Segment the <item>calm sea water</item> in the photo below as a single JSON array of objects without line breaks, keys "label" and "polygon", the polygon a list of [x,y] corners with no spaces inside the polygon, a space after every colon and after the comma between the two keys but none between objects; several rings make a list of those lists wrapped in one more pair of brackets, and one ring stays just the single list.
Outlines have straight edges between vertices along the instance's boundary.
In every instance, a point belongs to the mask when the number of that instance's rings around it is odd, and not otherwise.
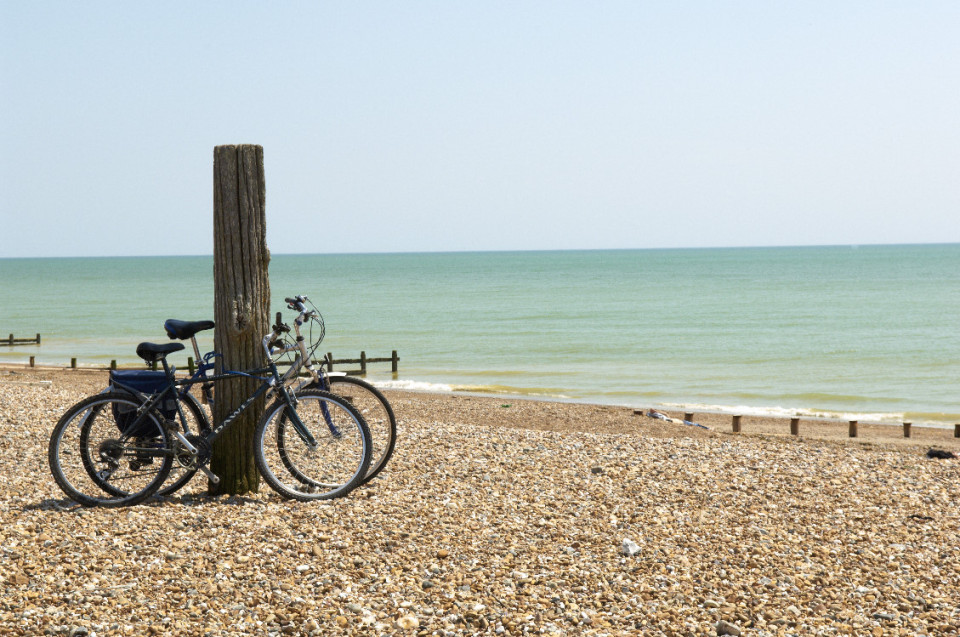
[{"label": "calm sea water", "polygon": [[[275,255],[269,267],[274,310],[284,309],[283,296],[306,293],[324,314],[328,335],[320,350],[338,357],[387,356],[395,348],[401,356],[399,377],[391,378],[388,365],[373,366],[372,380],[379,384],[443,390],[459,390],[649,407],[684,405],[692,409],[850,417],[891,422],[960,423],[960,245],[356,255]],[[33,354],[39,363],[105,365],[112,359],[133,363],[135,345],[142,340],[167,341],[161,326],[165,318],[213,319],[212,257],[208,257],[0,259],[0,336],[42,334],[42,346],[0,347],[0,362],[25,362]],[[212,334],[200,345],[211,348]]]}]

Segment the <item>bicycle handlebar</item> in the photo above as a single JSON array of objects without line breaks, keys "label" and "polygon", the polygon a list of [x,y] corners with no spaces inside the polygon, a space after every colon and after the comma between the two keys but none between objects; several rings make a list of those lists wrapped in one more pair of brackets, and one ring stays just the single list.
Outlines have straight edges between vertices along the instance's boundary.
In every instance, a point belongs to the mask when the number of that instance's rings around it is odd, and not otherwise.
[{"label": "bicycle handlebar", "polygon": [[[290,331],[290,326],[282,323],[282,313],[277,311],[276,318],[276,323],[273,327],[272,331],[265,336],[262,341],[263,346],[268,358],[272,356],[272,350],[275,345],[281,345],[280,336]],[[314,310],[308,310],[304,303],[310,299],[304,295],[298,295],[294,298],[289,297],[285,298],[288,308],[300,312],[294,322],[297,327],[297,334],[299,338],[299,326],[303,324],[304,320],[314,314]]]},{"label": "bicycle handlebar", "polygon": [[299,295],[294,298],[286,297],[284,301],[288,304],[288,308],[294,310],[298,310],[302,312],[307,311],[303,303],[309,299],[303,295]]}]

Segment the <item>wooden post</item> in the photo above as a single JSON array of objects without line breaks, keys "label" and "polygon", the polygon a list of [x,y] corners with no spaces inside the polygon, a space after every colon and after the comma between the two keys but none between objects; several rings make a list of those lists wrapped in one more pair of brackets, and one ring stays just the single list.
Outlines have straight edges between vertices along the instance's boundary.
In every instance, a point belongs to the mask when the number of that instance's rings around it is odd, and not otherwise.
[{"label": "wooden post", "polygon": [[[218,371],[225,369],[242,370],[266,365],[266,356],[260,340],[270,329],[269,313],[270,295],[268,267],[270,257],[266,242],[265,219],[265,184],[262,146],[252,145],[225,145],[214,147],[213,202],[214,256],[214,348],[223,355],[218,360]],[[230,427],[213,443],[210,470],[221,479],[218,485],[208,485],[212,494],[242,494],[259,490],[259,478],[253,455],[253,433],[264,408],[264,399],[260,398],[236,419]],[[220,422],[236,410],[258,387],[257,380],[245,378],[219,384],[214,405],[214,422]]]},{"label": "wooden post", "polygon": [[741,421],[742,415],[732,415],[732,431],[735,433],[741,433]]},{"label": "wooden post", "polygon": [[903,432],[904,438],[910,438],[911,436],[911,427],[912,423],[908,422],[903,422]]},{"label": "wooden post", "polygon": [[366,355],[365,351],[361,351],[360,356],[360,363],[361,367],[360,370],[360,374],[364,376],[366,375]]},{"label": "wooden post", "polygon": [[39,332],[36,336],[36,343],[39,345],[41,342],[41,336]]},{"label": "wooden post", "polygon": [[77,367],[77,359],[78,358],[74,357],[72,358],[71,359],[71,369],[76,369]]},{"label": "wooden post", "polygon": [[116,359],[112,359],[114,360],[111,360],[110,367],[111,370],[116,370],[117,368],[117,363]]},{"label": "wooden post", "polygon": [[858,434],[858,421],[852,419],[849,423],[849,437],[856,438]]},{"label": "wooden post", "polygon": [[960,424],[955,424],[954,429],[954,437],[956,438],[960,438]]},{"label": "wooden post", "polygon": [[332,372],[333,370],[333,362],[334,360],[331,352],[327,352],[327,361],[328,371]]},{"label": "wooden post", "polygon": [[9,342],[9,344],[11,347],[14,343],[14,335],[11,333],[8,340]]},{"label": "wooden post", "polygon": [[29,361],[29,365],[31,368],[35,367],[35,356],[30,356]]},{"label": "wooden post", "polygon": [[791,435],[798,436],[799,434],[799,418],[793,417],[795,418],[791,418],[790,429]]},{"label": "wooden post", "polygon": [[393,350],[391,358],[391,365],[392,369],[391,370],[393,374],[398,374],[398,355],[397,350]]},{"label": "wooden post", "polygon": [[694,417],[694,414],[689,412],[685,412],[684,415],[683,420],[688,422],[692,422]]}]

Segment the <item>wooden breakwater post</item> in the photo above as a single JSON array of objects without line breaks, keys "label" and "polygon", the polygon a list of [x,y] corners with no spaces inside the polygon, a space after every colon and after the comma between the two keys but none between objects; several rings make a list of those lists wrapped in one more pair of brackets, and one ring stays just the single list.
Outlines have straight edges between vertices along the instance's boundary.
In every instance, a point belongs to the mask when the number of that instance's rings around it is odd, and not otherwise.
[{"label": "wooden breakwater post", "polygon": [[35,367],[35,356],[30,356],[29,361],[29,365],[31,368]]},{"label": "wooden breakwater post", "polygon": [[910,422],[903,422],[903,434],[904,438],[910,438],[911,436],[911,429],[912,423]]},{"label": "wooden breakwater post", "polygon": [[799,434],[799,423],[800,419],[796,417],[791,418],[790,425],[790,431],[791,435],[798,436]]},{"label": "wooden breakwater post", "polygon": [[856,438],[858,434],[858,420],[850,420],[849,423],[849,437]]},{"label": "wooden breakwater post", "polygon": [[742,415],[732,415],[732,429],[733,433],[741,433],[741,425]]},{"label": "wooden breakwater post", "polygon": [[960,424],[955,424],[954,427],[954,437],[956,438],[960,438]]}]

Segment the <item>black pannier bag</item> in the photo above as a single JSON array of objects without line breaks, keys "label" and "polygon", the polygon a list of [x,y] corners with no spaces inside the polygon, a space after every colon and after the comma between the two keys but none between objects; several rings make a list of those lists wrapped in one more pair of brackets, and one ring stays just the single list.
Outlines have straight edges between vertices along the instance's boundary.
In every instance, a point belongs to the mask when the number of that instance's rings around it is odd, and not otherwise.
[{"label": "black pannier bag", "polygon": [[[165,372],[140,370],[110,371],[110,384],[114,390],[124,392],[126,386],[148,396],[161,392],[167,387]],[[121,433],[134,437],[155,436],[160,435],[151,419],[144,420],[135,429],[129,430],[136,419],[136,409],[132,406],[114,404],[113,408],[115,421]],[[176,400],[171,396],[162,400],[158,407],[159,412],[167,419],[175,419],[177,414]]]}]

